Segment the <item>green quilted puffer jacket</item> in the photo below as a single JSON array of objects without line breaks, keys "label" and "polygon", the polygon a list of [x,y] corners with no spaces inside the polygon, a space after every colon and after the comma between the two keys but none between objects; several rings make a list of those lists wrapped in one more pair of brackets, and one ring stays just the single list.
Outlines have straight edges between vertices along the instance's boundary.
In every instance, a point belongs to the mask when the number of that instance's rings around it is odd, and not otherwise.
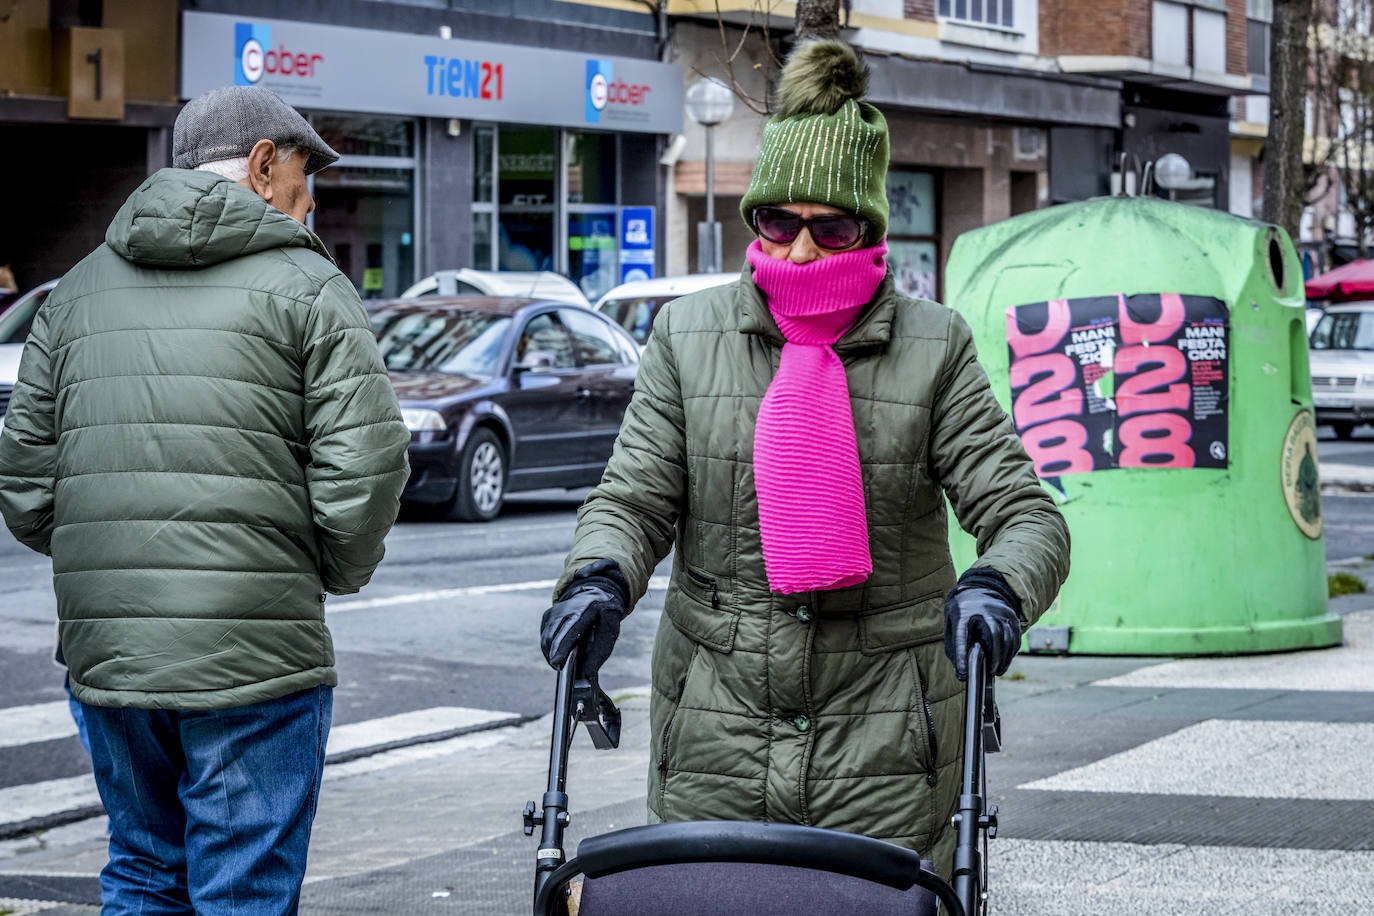
[{"label": "green quilted puffer jacket", "polygon": [[783,338],[747,268],[738,283],[693,294],[668,305],[658,316],[641,365],[635,391],[605,476],[581,509],[575,540],[556,594],[576,570],[597,558],[617,561],[638,601],[655,565],[677,544],[652,661],[650,821],[720,819],[808,824],[876,837],[921,851],[949,870],[962,744],[963,691],[942,651],[943,599],[957,578],[949,552],[945,496],[979,545],[979,565],[998,569],[1021,599],[1024,615],[1032,622],[1050,605],[1068,572],[1069,538],[1063,519],[1038,479],[976,356],[970,330],[959,314],[938,304],[900,295],[888,275],[861,317],[835,347],[846,368],[865,490],[873,574],[859,587],[795,594],[770,593],[764,569],[753,468],[754,429],[760,403],[779,366]]},{"label": "green quilted puffer jacket", "polygon": [[249,190],[210,172],[164,169],[147,179],[118,211],[102,245],[69,272],[38,311],[0,438],[0,509],[16,538],[53,559],[60,639],[76,699],[96,705],[192,709],[222,708],[263,701],[337,680],[322,593],[351,594],[367,583],[379,561],[407,474],[408,436],[360,299],[314,234]]}]

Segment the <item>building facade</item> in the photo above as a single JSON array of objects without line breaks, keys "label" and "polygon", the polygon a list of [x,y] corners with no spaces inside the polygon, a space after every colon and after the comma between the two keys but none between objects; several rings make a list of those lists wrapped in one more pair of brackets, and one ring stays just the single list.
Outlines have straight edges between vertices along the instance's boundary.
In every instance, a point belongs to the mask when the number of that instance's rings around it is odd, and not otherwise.
[{"label": "building facade", "polygon": [[[13,150],[30,141],[71,154],[72,162],[55,163],[55,183],[74,173],[100,190],[92,195],[71,191],[71,219],[44,223],[61,239],[6,238],[0,261],[26,265],[25,286],[59,275],[98,244],[116,207],[146,173],[170,163],[170,128],[182,100],[224,85],[259,85],[273,90],[305,114],[343,158],[310,180],[318,208],[307,219],[365,298],[393,297],[427,274],[440,269],[548,270],[567,275],[592,299],[623,280],[663,271],[661,153],[664,138],[681,130],[681,73],[660,61],[659,27],[653,17],[557,0],[526,0],[502,5],[456,0],[443,7],[369,0],[203,0],[131,3],[83,4],[87,31],[109,42],[117,35],[129,44],[122,64],[130,87],[156,99],[129,104],[119,124],[71,118],[59,85],[17,82],[9,65],[0,65],[0,90],[30,89],[43,98],[22,103],[0,97],[0,127]],[[27,28],[0,22],[0,49],[60,48],[62,0],[20,0]],[[148,58],[157,58],[156,81],[139,69]],[[30,65],[35,73],[51,67],[46,58]]]}]

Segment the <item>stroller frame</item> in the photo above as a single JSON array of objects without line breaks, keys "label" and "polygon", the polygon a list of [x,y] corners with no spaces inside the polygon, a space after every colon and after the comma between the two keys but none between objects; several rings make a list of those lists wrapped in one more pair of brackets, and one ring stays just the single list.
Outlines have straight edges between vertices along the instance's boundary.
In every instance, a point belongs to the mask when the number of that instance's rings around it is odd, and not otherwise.
[{"label": "stroller frame", "polygon": [[562,839],[571,819],[566,784],[567,762],[577,723],[584,723],[598,751],[619,746],[621,714],[595,680],[579,676],[576,648],[559,672],[553,720],[548,785],[540,807],[530,800],[522,813],[526,836],[541,827],[541,837],[536,856],[534,916],[554,916],[565,899],[561,892],[577,874],[595,877],[651,866],[709,862],[734,862],[808,868],[862,879],[904,891],[919,885],[939,898],[949,916],[979,916],[987,911],[986,843],[997,834],[997,807],[986,802],[984,754],[1000,750],[1000,717],[995,704],[993,681],[981,644],[975,641],[969,651],[962,782],[953,822],[957,832],[950,884],[923,866],[918,853],[879,840],[843,832],[796,825],[723,821],[663,823],[624,829],[582,840],[573,859],[566,858]]}]

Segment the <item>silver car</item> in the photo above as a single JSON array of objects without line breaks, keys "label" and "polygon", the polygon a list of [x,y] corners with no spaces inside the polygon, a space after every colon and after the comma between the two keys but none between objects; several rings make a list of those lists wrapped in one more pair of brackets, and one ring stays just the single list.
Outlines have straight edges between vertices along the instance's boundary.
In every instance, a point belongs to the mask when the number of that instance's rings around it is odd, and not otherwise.
[{"label": "silver car", "polygon": [[1349,439],[1357,425],[1374,421],[1374,301],[1330,305],[1313,330],[1309,339],[1311,381],[1317,423],[1330,425],[1339,439]]}]

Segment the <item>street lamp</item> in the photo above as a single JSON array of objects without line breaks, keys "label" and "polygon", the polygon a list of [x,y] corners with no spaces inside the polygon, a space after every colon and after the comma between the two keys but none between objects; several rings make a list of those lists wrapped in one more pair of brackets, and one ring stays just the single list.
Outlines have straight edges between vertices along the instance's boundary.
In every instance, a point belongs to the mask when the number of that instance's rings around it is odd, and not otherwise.
[{"label": "street lamp", "polygon": [[1159,186],[1170,192],[1170,200],[1174,199],[1174,192],[1187,187],[1193,177],[1193,173],[1190,163],[1182,155],[1170,152],[1160,157],[1154,164],[1154,177]]},{"label": "street lamp", "polygon": [[720,272],[721,267],[721,240],[720,227],[714,216],[713,181],[713,127],[732,116],[735,95],[723,81],[706,76],[692,84],[686,92],[686,108],[690,117],[705,128],[705,143],[706,149],[705,172],[706,221],[698,224],[698,271],[706,273]]}]

